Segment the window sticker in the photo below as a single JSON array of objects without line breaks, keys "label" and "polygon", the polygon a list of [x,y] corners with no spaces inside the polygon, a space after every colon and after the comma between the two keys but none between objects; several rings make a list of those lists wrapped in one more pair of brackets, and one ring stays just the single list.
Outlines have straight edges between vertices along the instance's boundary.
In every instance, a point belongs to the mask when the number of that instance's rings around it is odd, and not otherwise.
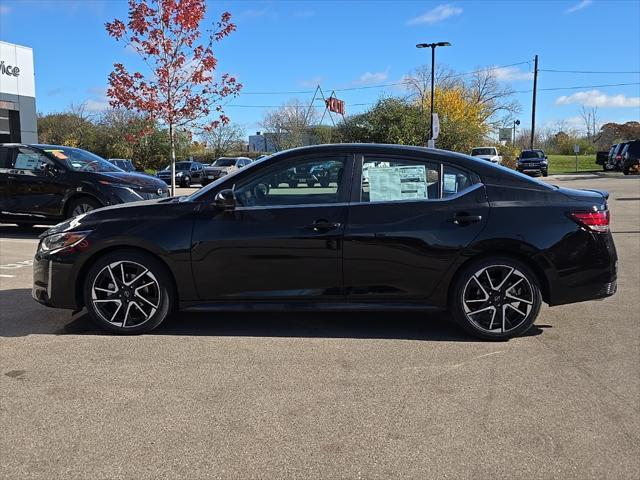
[{"label": "window sticker", "polygon": [[445,193],[457,193],[458,189],[457,188],[457,175],[455,174],[449,174],[445,173],[444,176],[443,188]]},{"label": "window sticker", "polygon": [[65,160],[68,158],[67,155],[65,155],[63,151],[59,150],[44,150],[49,153],[50,153],[60,160]]},{"label": "window sticker", "polygon": [[34,170],[37,168],[39,161],[39,157],[36,155],[31,155],[23,153],[19,153],[16,158],[14,168],[20,170],[24,169],[25,170]]},{"label": "window sticker", "polygon": [[392,201],[416,199],[427,199],[427,187],[426,168],[423,164],[416,166],[399,166],[395,167],[381,166],[368,168],[369,192],[369,198],[371,202],[380,201]]}]

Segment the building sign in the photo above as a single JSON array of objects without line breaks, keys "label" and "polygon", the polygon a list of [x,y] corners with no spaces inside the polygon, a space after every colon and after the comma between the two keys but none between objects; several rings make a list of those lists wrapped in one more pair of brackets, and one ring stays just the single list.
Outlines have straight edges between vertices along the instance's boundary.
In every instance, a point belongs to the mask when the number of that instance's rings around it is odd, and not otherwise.
[{"label": "building sign", "polygon": [[4,60],[0,60],[0,73],[1,73],[5,75],[17,77],[20,75],[20,71],[19,67],[7,64],[6,65]]},{"label": "building sign", "polygon": [[345,102],[334,97],[331,97],[325,100],[326,106],[329,111],[343,115],[345,114]]},{"label": "building sign", "polygon": [[[32,49],[27,47],[7,43],[0,41],[0,94],[12,95],[22,97],[35,97],[35,81],[33,55]],[[1,100],[12,101],[12,98],[4,98]]]}]

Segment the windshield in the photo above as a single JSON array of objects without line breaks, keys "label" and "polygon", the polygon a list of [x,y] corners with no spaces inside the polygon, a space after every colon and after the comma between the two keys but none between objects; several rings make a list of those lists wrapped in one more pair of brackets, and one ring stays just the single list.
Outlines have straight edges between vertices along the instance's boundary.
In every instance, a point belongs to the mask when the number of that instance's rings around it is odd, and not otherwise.
[{"label": "windshield", "polygon": [[544,156],[543,152],[539,151],[523,151],[521,154],[521,158],[526,159],[544,158]]},{"label": "windshield", "polygon": [[472,156],[487,155],[496,155],[496,150],[493,148],[473,148],[471,154]]},{"label": "windshield", "polygon": [[213,163],[212,166],[218,166],[223,167],[234,166],[237,159],[233,158],[220,158]]},{"label": "windshield", "polygon": [[102,158],[94,154],[82,149],[62,146],[51,148],[43,148],[43,150],[61,160],[70,168],[75,171],[90,172],[122,172],[122,169]]},{"label": "windshield", "polygon": [[[175,166],[175,170],[178,171],[186,171],[190,170],[191,162],[176,162]],[[164,170],[170,170],[171,168],[171,163],[164,168]]]}]

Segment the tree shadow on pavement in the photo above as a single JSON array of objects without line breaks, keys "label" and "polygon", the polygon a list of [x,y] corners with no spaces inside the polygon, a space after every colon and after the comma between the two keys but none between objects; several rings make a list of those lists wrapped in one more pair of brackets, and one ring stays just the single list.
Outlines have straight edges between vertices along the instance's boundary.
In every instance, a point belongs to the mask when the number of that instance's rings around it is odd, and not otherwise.
[{"label": "tree shadow on pavement", "polygon": [[[448,313],[400,312],[396,311],[374,312],[338,312],[331,311],[298,312],[287,311],[277,312],[221,312],[205,313],[177,312],[149,335],[189,336],[343,338],[366,339],[404,339],[409,340],[474,342],[479,340],[469,336],[451,322]],[[0,290],[0,337],[17,337],[36,334],[71,335],[109,335],[95,326],[84,311],[72,316],[70,311],[47,308],[35,302],[28,289]],[[524,335],[533,336],[542,334],[542,328],[534,326]]]}]

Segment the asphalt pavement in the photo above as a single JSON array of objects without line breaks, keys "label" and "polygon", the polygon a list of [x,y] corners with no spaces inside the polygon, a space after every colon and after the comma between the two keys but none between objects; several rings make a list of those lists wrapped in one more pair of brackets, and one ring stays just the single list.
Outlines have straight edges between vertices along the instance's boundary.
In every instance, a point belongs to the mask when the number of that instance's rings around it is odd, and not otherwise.
[{"label": "asphalt pavement", "polygon": [[263,314],[177,314],[153,334],[127,337],[108,335],[96,330],[85,315],[45,308],[30,299],[31,265],[39,231],[24,233],[12,226],[0,225],[0,477],[10,479],[302,478],[306,479],[363,478],[547,479],[551,478],[640,479],[640,229],[640,177],[578,175],[550,178],[549,182],[573,188],[595,188],[611,191],[612,229],[620,258],[619,293],[605,300],[550,308],[544,307],[535,327],[524,337],[498,343],[475,341],[449,323],[446,315],[430,317],[415,313],[353,314],[331,312]]}]

